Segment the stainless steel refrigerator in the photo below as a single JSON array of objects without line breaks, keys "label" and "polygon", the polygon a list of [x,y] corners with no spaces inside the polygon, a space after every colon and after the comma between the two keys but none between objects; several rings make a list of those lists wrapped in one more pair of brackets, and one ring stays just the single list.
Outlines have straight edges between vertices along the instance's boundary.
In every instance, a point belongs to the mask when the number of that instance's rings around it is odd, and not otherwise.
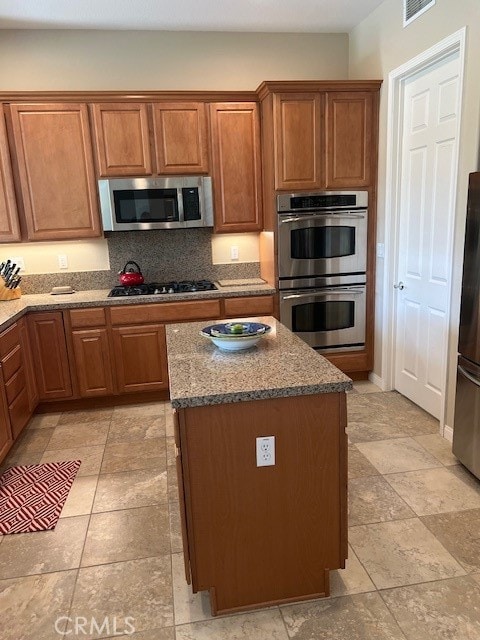
[{"label": "stainless steel refrigerator", "polygon": [[458,458],[476,477],[480,478],[480,172],[470,174],[467,211],[463,275],[460,320],[456,394],[453,445],[453,452]]}]

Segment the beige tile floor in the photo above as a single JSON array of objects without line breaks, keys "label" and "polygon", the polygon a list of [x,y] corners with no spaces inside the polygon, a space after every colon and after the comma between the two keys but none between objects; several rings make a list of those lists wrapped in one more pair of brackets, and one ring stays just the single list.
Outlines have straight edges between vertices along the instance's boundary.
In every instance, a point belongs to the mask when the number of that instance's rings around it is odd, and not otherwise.
[{"label": "beige tile floor", "polygon": [[169,404],[160,403],[86,412],[76,412],[34,417],[3,466],[81,458],[82,466],[54,531],[0,537],[0,640],[55,640],[59,638],[112,638],[135,627],[134,640],[472,640],[480,640],[480,484],[454,459],[449,444],[438,435],[438,423],[396,392],[382,393],[369,382],[356,384],[349,396],[349,558],[346,570],[331,572],[331,598],[212,619],[206,593],[192,594],[184,579],[174,455],[173,431]]}]

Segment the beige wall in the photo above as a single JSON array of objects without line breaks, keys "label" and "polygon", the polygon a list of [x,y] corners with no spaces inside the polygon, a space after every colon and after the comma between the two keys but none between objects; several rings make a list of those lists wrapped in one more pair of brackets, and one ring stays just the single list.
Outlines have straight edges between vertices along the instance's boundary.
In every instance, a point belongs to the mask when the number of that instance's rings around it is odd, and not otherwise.
[{"label": "beige wall", "polygon": [[[478,72],[478,62],[480,58],[480,0],[463,0],[455,2],[448,0],[437,0],[435,5],[407,27],[403,28],[402,3],[397,0],[385,0],[374,12],[351,32],[349,50],[349,78],[379,77],[384,79],[381,97],[379,163],[379,198],[378,241],[383,243],[385,222],[384,218],[386,173],[387,93],[389,73],[462,27],[467,26],[467,34],[462,122],[459,163],[459,173],[455,227],[454,254],[454,266],[448,358],[447,409],[446,424],[452,427],[455,387],[456,353],[457,347],[461,273],[468,173],[478,169],[478,153],[480,114],[480,78]],[[375,373],[380,376],[385,374],[381,357],[383,325],[382,318],[384,265],[382,260],[377,260],[377,269]]]},{"label": "beige wall", "polygon": [[[0,91],[73,90],[254,90],[264,80],[319,79],[345,79],[348,72],[348,36],[344,34],[284,34],[210,33],[43,30],[0,30]],[[37,243],[17,245],[0,245],[0,259],[15,256],[25,257],[26,273],[58,272],[58,254],[66,254],[69,259],[69,271],[108,269],[108,253],[106,240],[95,243],[92,261],[92,244],[87,241],[73,244]],[[234,242],[240,246],[239,262],[258,259],[258,236],[251,236],[243,243],[226,239],[213,244],[214,262],[230,262],[229,247]]]},{"label": "beige wall", "polygon": [[5,30],[0,32],[0,90],[203,90],[254,90],[263,80],[322,79],[345,79],[348,73],[348,36],[344,34],[293,34],[178,32],[83,31],[70,30]]}]

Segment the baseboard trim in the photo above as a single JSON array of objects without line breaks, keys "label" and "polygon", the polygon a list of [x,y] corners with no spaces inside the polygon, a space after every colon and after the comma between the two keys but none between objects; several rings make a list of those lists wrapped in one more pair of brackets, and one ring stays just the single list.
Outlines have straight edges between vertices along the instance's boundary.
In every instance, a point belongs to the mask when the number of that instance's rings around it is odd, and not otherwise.
[{"label": "baseboard trim", "polygon": [[450,442],[454,441],[453,440],[453,428],[447,425],[445,425],[443,429],[443,437],[449,441]]},{"label": "baseboard trim", "polygon": [[369,377],[368,375],[370,382],[371,382],[377,386],[383,391],[387,390],[385,382],[383,378],[379,376],[372,372],[370,372]]}]

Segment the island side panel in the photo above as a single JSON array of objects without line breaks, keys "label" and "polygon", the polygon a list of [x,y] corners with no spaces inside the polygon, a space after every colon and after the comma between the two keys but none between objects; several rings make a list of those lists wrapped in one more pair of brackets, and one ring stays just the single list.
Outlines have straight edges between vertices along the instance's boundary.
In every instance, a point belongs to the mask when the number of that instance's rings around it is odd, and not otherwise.
[{"label": "island side panel", "polygon": [[[188,538],[194,590],[211,589],[215,594],[212,604],[214,614],[277,603],[328,595],[328,570],[344,567],[346,548],[345,510],[346,500],[346,474],[345,393],[331,393],[187,408],[181,410],[180,437],[185,488]],[[256,467],[256,437],[275,435],[276,465],[269,467]]]}]

